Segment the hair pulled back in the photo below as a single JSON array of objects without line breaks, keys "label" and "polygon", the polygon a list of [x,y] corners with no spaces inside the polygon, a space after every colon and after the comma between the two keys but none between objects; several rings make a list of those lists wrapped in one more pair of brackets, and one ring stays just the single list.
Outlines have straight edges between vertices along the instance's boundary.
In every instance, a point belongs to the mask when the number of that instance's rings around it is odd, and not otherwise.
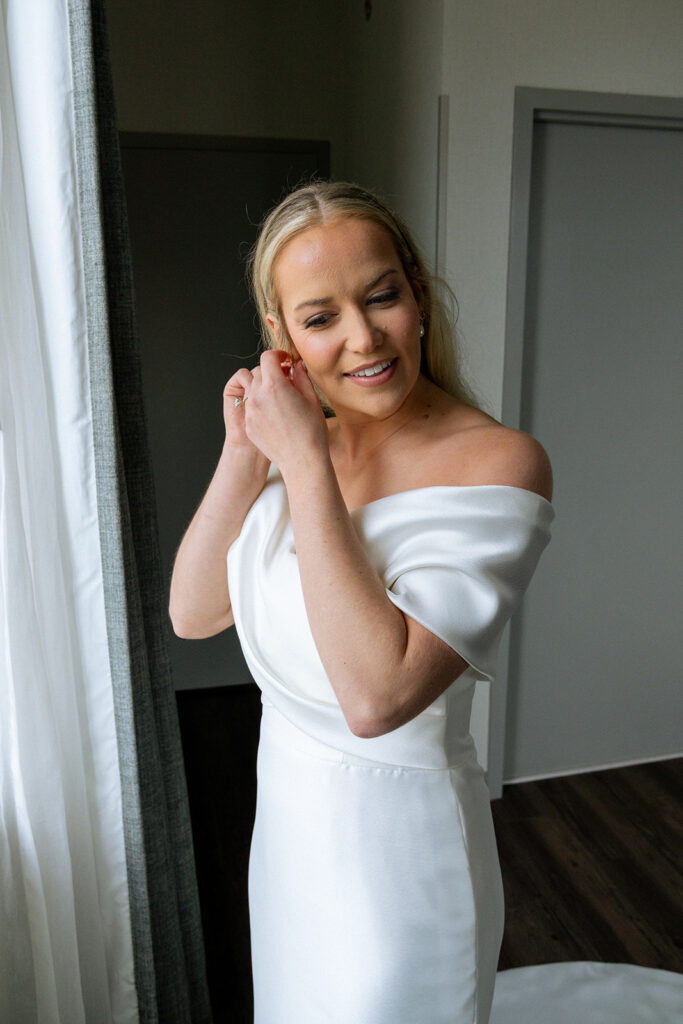
[{"label": "hair pulled back", "polygon": [[276,344],[267,322],[267,315],[280,319],[282,332],[278,347],[293,347],[285,325],[275,287],[274,270],[276,259],[288,242],[307,229],[335,219],[354,218],[373,221],[387,231],[393,242],[407,278],[424,312],[423,350],[421,371],[425,376],[450,394],[470,404],[477,404],[460,371],[454,317],[450,311],[456,304],[451,291],[428,273],[423,259],[408,229],[399,216],[374,194],[359,186],[348,182],[316,181],[293,190],[266,216],[249,260],[251,290],[258,310],[264,347],[273,348]]}]

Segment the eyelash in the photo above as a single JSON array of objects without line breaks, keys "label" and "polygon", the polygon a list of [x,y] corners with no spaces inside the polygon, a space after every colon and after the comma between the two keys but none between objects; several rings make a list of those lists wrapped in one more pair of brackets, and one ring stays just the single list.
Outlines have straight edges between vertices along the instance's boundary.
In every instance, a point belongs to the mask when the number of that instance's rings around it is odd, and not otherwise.
[{"label": "eyelash", "polygon": [[[399,297],[400,293],[398,289],[391,289],[373,296],[368,300],[368,304],[375,304],[379,305],[393,301]],[[316,315],[309,320],[305,322],[304,327],[307,329],[325,327],[334,314],[328,313],[322,313]]]},{"label": "eyelash", "polygon": [[394,300],[399,297],[399,289],[389,289],[389,290],[374,296],[370,299],[370,303],[375,304],[382,304]]},{"label": "eyelash", "polygon": [[304,327],[307,329],[327,326],[326,325],[333,314],[318,314],[304,323]]}]

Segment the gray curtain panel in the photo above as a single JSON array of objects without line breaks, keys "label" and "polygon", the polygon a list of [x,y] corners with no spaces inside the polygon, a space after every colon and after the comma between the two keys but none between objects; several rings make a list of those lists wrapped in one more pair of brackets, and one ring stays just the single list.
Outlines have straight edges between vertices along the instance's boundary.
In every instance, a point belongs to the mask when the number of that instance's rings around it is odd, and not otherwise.
[{"label": "gray curtain panel", "polygon": [[122,785],[125,838],[140,1019],[145,1024],[200,1024],[211,1022],[189,815],[176,706],[167,651],[168,618],[159,557],[153,481],[146,437],[124,196],[107,44],[104,0],[68,0],[75,90],[76,143],[86,274],[87,323],[95,439],[96,476],[105,585],[105,597]]}]

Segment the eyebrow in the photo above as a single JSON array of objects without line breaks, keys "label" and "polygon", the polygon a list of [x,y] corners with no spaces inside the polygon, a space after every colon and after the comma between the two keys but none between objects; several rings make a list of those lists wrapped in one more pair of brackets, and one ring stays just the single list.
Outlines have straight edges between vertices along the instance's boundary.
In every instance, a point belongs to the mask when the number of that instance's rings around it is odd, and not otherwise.
[{"label": "eyebrow", "polygon": [[[300,303],[295,307],[294,312],[296,312],[303,308],[311,307],[328,304],[333,300],[331,296],[308,299]],[[386,277],[392,274],[399,273],[398,268],[392,267],[383,271],[375,278],[366,285],[366,290],[373,288]]]}]

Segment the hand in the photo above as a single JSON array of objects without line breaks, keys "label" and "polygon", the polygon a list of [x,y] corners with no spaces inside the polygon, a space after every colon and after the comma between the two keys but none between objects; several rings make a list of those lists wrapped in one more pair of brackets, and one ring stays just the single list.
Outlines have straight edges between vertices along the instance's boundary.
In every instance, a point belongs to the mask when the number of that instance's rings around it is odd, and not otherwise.
[{"label": "hand", "polygon": [[328,434],[320,402],[302,362],[287,365],[287,352],[271,350],[262,354],[260,365],[252,371],[251,382],[246,388],[244,411],[246,435],[268,459],[275,463],[283,474],[287,463],[309,457],[314,448],[328,453]]},{"label": "hand", "polygon": [[245,368],[241,368],[231,377],[224,387],[223,398],[223,413],[226,435],[226,442],[229,446],[241,448],[248,447],[254,447],[247,435],[245,427],[245,409],[244,404],[236,405],[235,400],[239,398],[242,402],[252,382],[252,372]]}]

